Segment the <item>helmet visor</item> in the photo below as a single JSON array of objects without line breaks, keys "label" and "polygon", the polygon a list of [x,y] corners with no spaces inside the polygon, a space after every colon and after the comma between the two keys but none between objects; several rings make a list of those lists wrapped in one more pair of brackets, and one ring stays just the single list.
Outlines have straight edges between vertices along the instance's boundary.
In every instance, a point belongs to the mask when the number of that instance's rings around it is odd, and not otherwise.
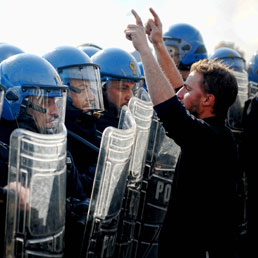
[{"label": "helmet visor", "polygon": [[93,64],[89,64],[87,65],[79,65],[67,67],[60,68],[59,71],[60,76],[64,84],[68,85],[69,89],[68,95],[72,101],[73,106],[82,110],[85,112],[92,111],[103,111],[104,107],[102,91],[100,76],[99,67]]},{"label": "helmet visor", "polygon": [[[30,123],[23,120],[29,117],[33,120],[35,128],[39,133],[46,134],[56,134],[62,132],[65,117],[66,103],[67,91],[67,87],[60,86],[56,87],[28,86],[23,86],[21,90],[25,91],[25,96],[22,103],[23,112],[21,111],[19,119],[22,123]],[[21,126],[21,123],[18,124]]]},{"label": "helmet visor", "polygon": [[166,46],[171,57],[174,58],[176,64],[178,65],[178,64],[182,58],[186,55],[186,53],[190,51],[192,47],[191,46],[189,43],[181,39],[173,38],[165,36],[163,39]]}]

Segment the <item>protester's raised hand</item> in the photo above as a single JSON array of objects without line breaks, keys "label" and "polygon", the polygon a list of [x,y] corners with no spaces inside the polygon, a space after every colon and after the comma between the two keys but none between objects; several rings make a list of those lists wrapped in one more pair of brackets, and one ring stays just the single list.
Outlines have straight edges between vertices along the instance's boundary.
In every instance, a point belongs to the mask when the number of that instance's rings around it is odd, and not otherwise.
[{"label": "protester's raised hand", "polygon": [[155,11],[151,8],[149,9],[152,15],[153,15],[153,19],[149,19],[146,24],[145,27],[146,32],[151,43],[152,42],[153,44],[157,44],[163,41],[162,36],[162,24],[159,17]]},{"label": "protester's raised hand", "polygon": [[136,20],[136,24],[129,24],[125,30],[124,31],[127,39],[132,41],[134,46],[136,50],[140,52],[147,48],[149,48],[146,37],[145,29],[143,25],[142,21],[140,17],[135,10],[133,10],[131,11],[134,16]]}]

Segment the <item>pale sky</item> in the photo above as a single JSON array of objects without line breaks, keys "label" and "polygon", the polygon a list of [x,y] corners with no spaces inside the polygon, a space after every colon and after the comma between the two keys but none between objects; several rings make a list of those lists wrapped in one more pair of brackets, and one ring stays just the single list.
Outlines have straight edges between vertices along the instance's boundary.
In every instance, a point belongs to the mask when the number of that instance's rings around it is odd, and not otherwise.
[{"label": "pale sky", "polygon": [[215,45],[222,41],[234,42],[237,47],[245,52],[245,57],[248,63],[250,58],[258,49],[258,0],[180,0],[178,1],[168,0],[61,0],[0,0],[0,8],[1,12],[0,19],[1,28],[0,41],[18,46],[26,52],[42,55],[60,45],[70,45],[77,46],[84,43],[92,43],[98,45],[103,48],[110,47],[118,47],[126,50],[132,52],[134,49],[131,42],[126,39],[123,31],[129,23],[136,23],[131,13],[131,9],[135,9],[145,23],[150,16],[149,7],[152,7],[158,14],[162,22],[164,31],[173,24],[181,22],[188,23],[192,25],[198,29],[202,35],[209,55],[213,53]]}]

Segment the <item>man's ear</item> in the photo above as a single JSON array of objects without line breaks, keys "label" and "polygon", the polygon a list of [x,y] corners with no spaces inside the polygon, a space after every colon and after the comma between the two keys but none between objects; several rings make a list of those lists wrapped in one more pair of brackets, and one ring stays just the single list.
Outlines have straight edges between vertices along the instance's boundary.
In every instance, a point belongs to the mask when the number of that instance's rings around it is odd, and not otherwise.
[{"label": "man's ear", "polygon": [[204,98],[203,105],[206,106],[214,106],[215,100],[215,96],[212,94],[206,94]]}]

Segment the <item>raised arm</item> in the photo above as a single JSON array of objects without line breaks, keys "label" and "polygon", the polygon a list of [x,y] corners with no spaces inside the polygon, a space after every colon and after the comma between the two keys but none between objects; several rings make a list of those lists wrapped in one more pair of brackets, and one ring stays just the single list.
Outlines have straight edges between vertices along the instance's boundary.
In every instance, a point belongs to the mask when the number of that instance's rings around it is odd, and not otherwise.
[{"label": "raised arm", "polygon": [[149,19],[146,24],[146,32],[148,35],[150,41],[153,45],[157,59],[158,62],[161,68],[170,82],[174,89],[176,89],[183,85],[183,80],[181,75],[174,62],[174,61],[170,56],[164,43],[162,36],[162,24],[159,17],[155,11],[151,8],[149,9],[153,16],[153,19]]},{"label": "raised arm", "polygon": [[175,95],[175,92],[167,78],[160,68],[160,67],[153,55],[148,45],[145,29],[143,25],[140,17],[135,10],[132,10],[132,14],[133,14],[136,20],[136,24],[129,24],[125,30],[125,34],[127,39],[132,41],[134,47],[140,54],[144,70],[145,78],[149,93],[151,98],[154,105],[156,105],[167,100]]}]

